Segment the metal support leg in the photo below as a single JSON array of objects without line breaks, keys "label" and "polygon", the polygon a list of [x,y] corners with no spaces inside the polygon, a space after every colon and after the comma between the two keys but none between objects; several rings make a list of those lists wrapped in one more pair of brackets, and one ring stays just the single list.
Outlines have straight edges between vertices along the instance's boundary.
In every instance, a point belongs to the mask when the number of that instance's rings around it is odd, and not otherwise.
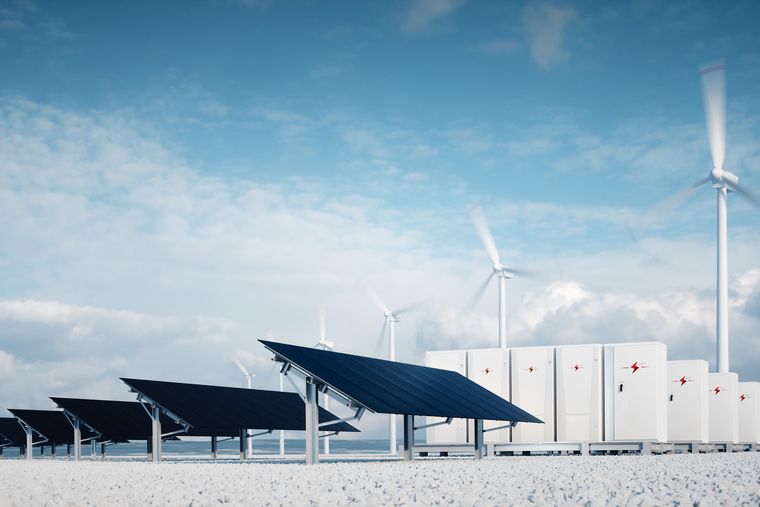
[{"label": "metal support leg", "polygon": [[239,433],[240,447],[240,460],[245,460],[246,458],[246,450],[247,434],[247,430],[245,429],[241,429]]},{"label": "metal support leg", "polygon": [[90,441],[91,445],[91,455],[92,459],[96,459],[97,455],[96,448],[96,440],[94,439]]},{"label": "metal support leg", "polygon": [[52,459],[55,459],[56,457],[56,444],[54,443],[52,443],[51,448],[51,455]]},{"label": "metal support leg", "polygon": [[67,458],[71,459],[71,444],[67,443],[66,445],[67,449]]},{"label": "metal support leg", "polygon": [[650,455],[652,454],[651,447],[652,447],[651,443],[652,442],[646,441],[642,443],[642,447],[641,454],[644,455]]},{"label": "metal support leg", "polygon": [[148,460],[152,460],[152,437],[147,440],[147,458]]},{"label": "metal support leg", "polygon": [[404,461],[414,461],[414,428],[413,415],[403,415],[404,425]]},{"label": "metal support leg", "polygon": [[319,460],[319,444],[317,431],[318,423],[317,386],[307,379],[306,384],[306,465],[318,464]]},{"label": "metal support leg", "polygon": [[32,460],[33,452],[33,429],[29,426],[25,426],[26,436],[26,449],[28,449],[26,460]]},{"label": "metal support leg", "polygon": [[211,440],[211,455],[212,459],[216,459],[217,457],[217,437],[212,435]]},{"label": "metal support leg", "polygon": [[80,420],[76,418],[73,422],[74,426],[74,439],[75,461],[81,461],[81,433]]},{"label": "metal support leg", "polygon": [[39,449],[40,447],[40,458],[44,458],[44,445],[40,444]]},{"label": "metal support leg", "polygon": [[101,443],[101,458],[104,459],[105,459],[106,455],[106,443]]},{"label": "metal support leg", "polygon": [[24,445],[21,445],[20,448],[20,458],[25,459],[26,455],[25,450],[26,449]]},{"label": "metal support leg", "polygon": [[484,435],[483,430],[483,419],[474,419],[474,456],[475,460],[479,460],[483,458],[483,453],[484,449],[483,440]]},{"label": "metal support leg", "polygon": [[[284,430],[280,430],[279,434],[280,454],[283,457],[285,453],[285,445],[284,447],[285,439],[285,434]],[[284,376],[281,372],[279,376],[280,378],[280,392],[284,392]]]},{"label": "metal support leg", "polygon": [[156,405],[151,406],[152,432],[152,456],[153,462],[161,462],[161,433],[160,412],[160,408]]}]

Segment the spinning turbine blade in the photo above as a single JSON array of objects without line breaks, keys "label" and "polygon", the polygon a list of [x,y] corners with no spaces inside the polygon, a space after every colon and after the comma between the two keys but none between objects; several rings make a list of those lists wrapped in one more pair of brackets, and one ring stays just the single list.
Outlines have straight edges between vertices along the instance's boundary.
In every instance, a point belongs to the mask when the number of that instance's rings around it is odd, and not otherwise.
[{"label": "spinning turbine blade", "polygon": [[472,310],[478,302],[489,283],[492,277],[494,276],[495,272],[492,271],[491,273],[484,283],[470,300],[467,306],[467,309]]},{"label": "spinning turbine blade", "polygon": [[426,298],[422,300],[392,312],[391,312],[393,316],[399,316],[411,312],[418,310],[423,307],[431,303],[432,299],[432,295],[431,298]]},{"label": "spinning turbine blade", "polygon": [[386,327],[388,322],[388,320],[386,319],[383,326],[378,340],[376,344],[374,355],[376,356],[380,356],[380,355],[384,340]]},{"label": "spinning turbine blade", "polygon": [[[710,182],[710,178],[706,177],[696,182],[688,187],[681,190],[656,204],[645,213],[638,226],[643,229],[649,229],[655,225],[668,215],[675,211],[679,207],[706,184]],[[633,232],[629,230],[629,235]]]},{"label": "spinning turbine blade", "polygon": [[381,309],[384,313],[389,311],[386,305],[382,301],[371,289],[361,278],[357,283],[356,288],[362,292]]},{"label": "spinning turbine blade", "polygon": [[264,331],[265,335],[268,341],[274,341],[274,336],[272,331],[269,328]]},{"label": "spinning turbine blade", "polygon": [[489,256],[494,264],[499,264],[499,255],[494,240],[487,222],[479,204],[477,204],[468,210],[468,212],[471,220]]},{"label": "spinning turbine blade", "polygon": [[238,367],[244,374],[246,377],[250,376],[248,372],[239,360],[234,354],[232,357],[231,355],[231,359]]},{"label": "spinning turbine blade", "polygon": [[706,119],[712,156],[714,167],[722,169],[725,157],[725,87],[724,62],[720,60],[705,64],[700,67],[700,73],[702,77],[702,82]]},{"label": "spinning turbine blade", "polygon": [[748,199],[756,206],[760,208],[760,194],[755,190],[747,186],[736,183],[730,185],[741,195]]}]

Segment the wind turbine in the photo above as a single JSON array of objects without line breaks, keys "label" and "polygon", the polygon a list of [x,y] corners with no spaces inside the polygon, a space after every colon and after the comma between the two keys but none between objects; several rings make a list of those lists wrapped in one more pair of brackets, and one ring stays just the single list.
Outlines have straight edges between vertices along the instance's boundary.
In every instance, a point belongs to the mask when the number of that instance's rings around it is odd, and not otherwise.
[{"label": "wind turbine", "polygon": [[487,252],[493,263],[493,270],[471,300],[470,305],[472,308],[480,298],[494,275],[497,275],[499,279],[499,348],[507,348],[506,339],[506,280],[513,278],[515,274],[522,275],[527,275],[527,272],[509,267],[501,264],[497,248],[485,217],[479,204],[476,204],[468,210],[468,214]]},{"label": "wind turbine", "polygon": [[[247,388],[251,390],[251,380],[255,377],[256,373],[249,373],[237,356],[233,353],[230,357],[231,359],[245,375],[244,387],[247,382]],[[252,456],[252,439],[247,437],[248,453],[248,457]],[[247,429],[246,431],[249,436],[253,433],[251,429]]]},{"label": "wind turbine", "polygon": [[647,215],[654,221],[654,217],[659,218],[663,211],[675,208],[705,185],[711,183],[717,192],[717,286],[716,353],[717,372],[722,373],[729,372],[728,296],[727,253],[727,194],[735,191],[748,199],[756,206],[760,206],[760,198],[756,191],[745,185],[739,185],[737,176],[723,169],[725,159],[726,143],[725,127],[726,123],[725,82],[725,65],[721,60],[703,64],[700,69],[707,128],[713,167],[707,176],[654,207]]},{"label": "wind turbine", "polygon": [[[318,300],[319,306],[320,341],[314,346],[323,350],[332,350],[334,346],[333,342],[325,340],[325,312],[324,299]],[[324,437],[324,454],[329,455],[329,435]],[[325,411],[329,409],[329,399],[326,393],[323,393],[324,407]]]},{"label": "wind turbine", "polygon": [[[395,361],[395,342],[394,323],[400,322],[399,318],[404,313],[416,310],[425,304],[426,300],[421,301],[412,305],[391,312],[385,304],[369,286],[361,278],[357,283],[356,288],[365,294],[383,313],[385,321],[376,346],[375,355],[379,355],[385,334],[386,327],[388,328],[389,344],[389,357],[390,361]],[[389,415],[390,435],[390,454],[396,454],[396,418],[394,414]]]},{"label": "wind turbine", "polygon": [[[284,430],[279,430],[279,443],[280,455],[284,456],[285,453],[284,438],[285,433]],[[279,378],[279,391],[284,393],[284,375],[280,371]],[[269,328],[264,331],[266,338],[270,341],[274,341],[274,336],[271,330]]]}]

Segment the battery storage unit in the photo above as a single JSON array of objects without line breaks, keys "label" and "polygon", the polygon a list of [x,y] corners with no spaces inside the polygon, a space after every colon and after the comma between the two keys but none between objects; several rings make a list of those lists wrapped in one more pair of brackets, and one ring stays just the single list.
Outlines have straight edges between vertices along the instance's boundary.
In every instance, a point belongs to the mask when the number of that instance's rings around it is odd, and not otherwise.
[{"label": "battery storage unit", "polygon": [[738,443],[738,404],[739,400],[738,385],[738,373],[709,373],[708,378],[709,424],[710,443]]},{"label": "battery storage unit", "polygon": [[559,346],[555,349],[556,394],[556,441],[561,442],[598,442],[603,440],[603,378],[602,345],[598,344],[585,345]]},{"label": "battery storage unit", "polygon": [[657,342],[609,344],[604,346],[605,441],[648,441],[663,442],[667,441],[668,422],[667,417],[667,345]]},{"label": "battery storage unit", "polygon": [[511,349],[511,402],[523,410],[543,421],[545,424],[529,423],[518,423],[512,430],[512,442],[551,442],[555,440],[554,409],[554,347],[527,347]]},{"label": "battery storage unit", "polygon": [[667,361],[668,387],[668,401],[667,405],[668,419],[668,441],[675,442],[698,442],[707,443],[709,439],[708,378],[708,362],[703,360]]},{"label": "battery storage unit", "polygon": [[739,424],[739,441],[742,443],[760,443],[760,383],[756,382],[738,382],[739,394],[738,408]]},{"label": "battery storage unit", "polygon": [[[476,383],[510,402],[510,372],[509,349],[496,348],[494,349],[476,349],[467,351],[467,377]],[[497,430],[487,431],[484,435],[484,443],[506,443],[510,441],[510,432],[509,427]],[[484,421],[484,429],[506,426],[510,422],[500,421]],[[474,429],[468,420],[468,441],[472,442]]]},{"label": "battery storage unit", "polygon": [[[453,419],[451,423],[430,427],[426,429],[427,443],[467,443],[467,420],[463,419]],[[426,353],[426,366],[446,370],[455,371],[467,377],[467,352],[463,350],[457,350],[455,351],[434,351]],[[426,417],[426,424],[432,424],[445,421],[445,418],[435,417]]]}]

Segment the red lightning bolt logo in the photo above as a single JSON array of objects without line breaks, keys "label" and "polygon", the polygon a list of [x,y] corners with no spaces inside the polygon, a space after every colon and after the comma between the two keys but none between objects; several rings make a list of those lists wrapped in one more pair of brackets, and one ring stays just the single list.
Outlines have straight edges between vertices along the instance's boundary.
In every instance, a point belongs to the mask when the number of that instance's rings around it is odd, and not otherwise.
[{"label": "red lightning bolt logo", "polygon": [[717,387],[713,390],[712,390],[716,395],[720,393],[721,392],[726,391],[720,388],[721,387]]},{"label": "red lightning bolt logo", "polygon": [[532,366],[528,368],[527,371],[531,372],[531,374],[534,370],[534,369]]},{"label": "red lightning bolt logo", "polygon": [[743,393],[740,397],[740,400],[743,401],[748,398],[750,397],[744,395]]},{"label": "red lightning bolt logo", "polygon": [[636,373],[639,369],[648,368],[648,366],[642,365],[638,365],[638,361],[636,361],[630,366],[622,367],[625,369],[632,369],[632,373]]},{"label": "red lightning bolt logo", "polygon": [[572,368],[576,371],[580,368],[582,368],[577,364]]},{"label": "red lightning bolt logo", "polygon": [[491,371],[493,371],[488,368],[487,367],[484,371],[485,374],[487,374],[491,372]]}]

